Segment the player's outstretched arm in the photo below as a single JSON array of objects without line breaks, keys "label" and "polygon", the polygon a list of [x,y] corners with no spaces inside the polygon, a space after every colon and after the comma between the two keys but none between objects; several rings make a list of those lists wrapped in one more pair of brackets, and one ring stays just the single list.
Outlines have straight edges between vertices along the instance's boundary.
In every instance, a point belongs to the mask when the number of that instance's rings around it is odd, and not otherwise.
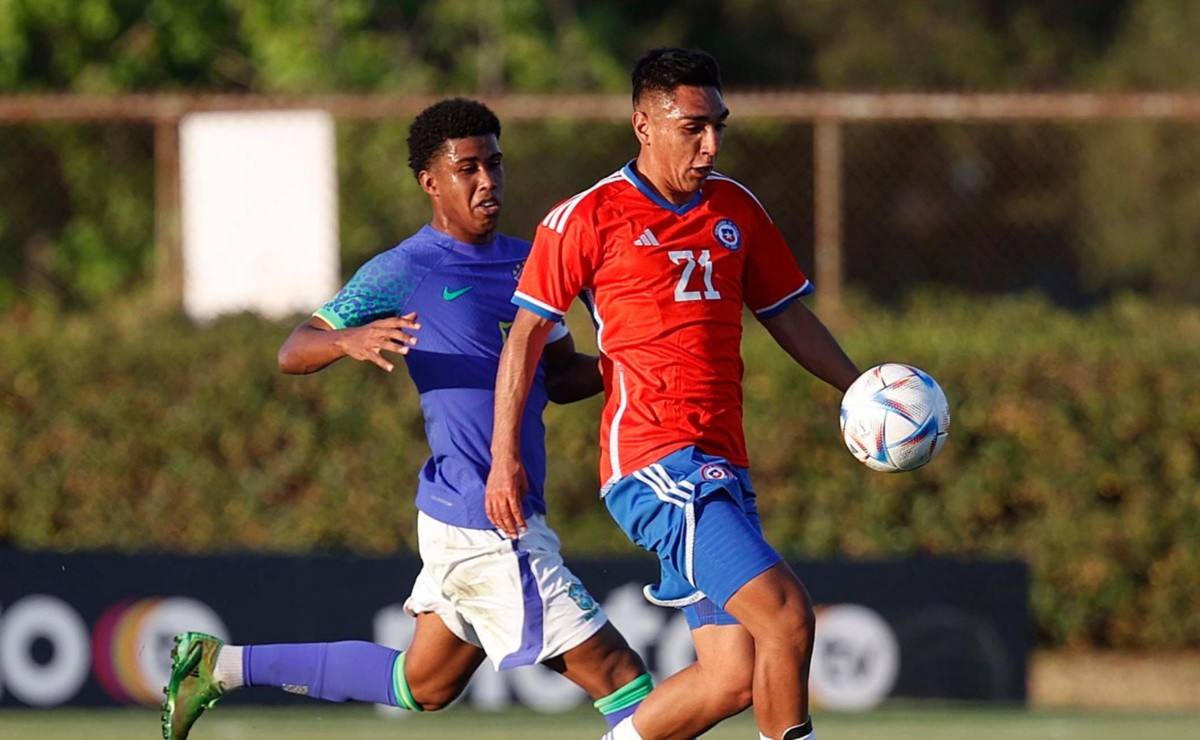
[{"label": "player's outstretched arm", "polygon": [[492,466],[488,477],[485,496],[485,511],[490,521],[507,536],[515,537],[526,528],[522,506],[528,483],[520,456],[521,421],[528,395],[552,322],[524,309],[519,308],[500,356],[496,385],[493,434],[491,446]]},{"label": "player's outstretched arm", "polygon": [[859,371],[820,319],[797,299],[782,312],[761,322],[780,346],[802,366],[814,375],[843,392],[859,376]]},{"label": "player's outstretched arm", "polygon": [[382,355],[384,351],[405,355],[417,340],[411,332],[420,328],[415,312],[401,316],[379,319],[359,327],[350,327],[338,330],[332,328],[323,320],[315,316],[298,325],[281,346],[277,358],[280,370],[288,374],[305,374],[315,372],[346,356],[362,361],[370,362],[391,373],[395,366]]},{"label": "player's outstretched arm", "polygon": [[599,357],[577,352],[572,336],[568,335],[545,346],[544,359],[546,370],[546,388],[549,400],[557,404],[567,404],[593,396],[603,391],[603,381],[599,368]]}]

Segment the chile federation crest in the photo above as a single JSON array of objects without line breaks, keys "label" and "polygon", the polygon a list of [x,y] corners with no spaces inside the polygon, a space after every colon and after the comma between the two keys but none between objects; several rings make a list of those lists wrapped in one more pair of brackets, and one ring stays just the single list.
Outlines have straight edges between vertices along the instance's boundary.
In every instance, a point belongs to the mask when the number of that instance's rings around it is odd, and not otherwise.
[{"label": "chile federation crest", "polygon": [[742,237],[739,227],[731,220],[726,218],[718,221],[714,228],[713,232],[714,236],[719,243],[731,251],[736,251],[742,246]]}]

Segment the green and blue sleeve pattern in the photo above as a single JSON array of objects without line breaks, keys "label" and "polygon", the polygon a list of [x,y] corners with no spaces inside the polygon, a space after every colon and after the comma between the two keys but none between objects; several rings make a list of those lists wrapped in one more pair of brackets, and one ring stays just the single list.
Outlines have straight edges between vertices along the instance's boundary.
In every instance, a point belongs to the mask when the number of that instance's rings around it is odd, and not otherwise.
[{"label": "green and blue sleeve pattern", "polygon": [[313,314],[326,322],[335,329],[361,326],[379,319],[404,314],[407,304],[425,271],[412,271],[404,252],[399,246],[373,258],[361,267],[346,285],[327,303]]}]

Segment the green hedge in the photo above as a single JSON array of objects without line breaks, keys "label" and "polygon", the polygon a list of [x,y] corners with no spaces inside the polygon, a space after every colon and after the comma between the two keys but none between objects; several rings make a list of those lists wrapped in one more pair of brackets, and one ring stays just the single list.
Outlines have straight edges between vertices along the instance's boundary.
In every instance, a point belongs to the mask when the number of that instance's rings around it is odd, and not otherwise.
[{"label": "green hedge", "polygon": [[[1125,302],[1081,316],[1029,299],[983,301],[925,295],[900,311],[859,305],[831,323],[860,365],[899,360],[926,368],[942,382],[952,405],[953,427],[944,456],[916,474],[873,474],[850,457],[837,436],[836,393],[795,368],[756,324],[747,328],[747,433],[768,538],[796,557],[869,558],[903,556],[1021,557],[1033,567],[1032,605],[1041,645],[1200,646],[1200,615],[1195,596],[1200,577],[1200,395],[1192,379],[1200,365],[1200,310]],[[113,307],[102,317],[23,311],[0,316],[0,541],[19,548],[214,551],[252,548],[272,551],[339,550],[378,553],[415,548],[411,499],[416,471],[426,454],[417,399],[405,380],[348,360],[312,377],[289,377],[275,370],[275,351],[292,326],[243,316],[199,328],[182,319],[147,316],[133,304]],[[597,399],[549,411],[551,517],[572,556],[633,553],[595,498]]]}]

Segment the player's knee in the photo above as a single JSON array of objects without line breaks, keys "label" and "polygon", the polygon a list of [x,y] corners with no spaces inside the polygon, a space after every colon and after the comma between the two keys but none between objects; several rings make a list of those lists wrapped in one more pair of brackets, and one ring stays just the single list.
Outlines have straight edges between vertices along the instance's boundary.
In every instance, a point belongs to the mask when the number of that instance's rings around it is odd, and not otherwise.
[{"label": "player's knee", "polygon": [[770,618],[756,636],[756,643],[761,646],[768,642],[772,647],[767,649],[786,649],[790,652],[798,652],[807,653],[811,651],[815,632],[815,614],[811,602],[803,588],[799,588],[795,592],[784,594],[776,608],[772,609]]},{"label": "player's knee", "polygon": [[584,644],[560,657],[545,662],[546,666],[573,679],[592,695],[598,698],[611,694],[647,672],[647,668],[639,655],[629,647],[623,636],[609,623]]},{"label": "player's knee", "polygon": [[704,693],[703,704],[715,717],[728,717],[738,713],[751,706],[753,698],[754,660],[739,661],[728,660],[703,666],[704,660],[695,665],[701,672],[692,685]]},{"label": "player's knee", "polygon": [[788,611],[788,620],[790,624],[790,631],[797,643],[810,648],[813,643],[815,631],[815,613],[810,600],[805,595]]},{"label": "player's knee", "polygon": [[791,652],[810,654],[814,642],[815,626],[815,616],[810,604],[806,602],[779,613],[776,629],[772,630],[771,643],[787,645]]},{"label": "player's knee", "polygon": [[614,685],[614,690],[621,687],[647,672],[647,668],[639,655],[626,645],[623,649],[615,650],[608,655],[605,661],[605,674]]},{"label": "player's knee", "polygon": [[744,711],[752,705],[753,698],[752,687],[752,672],[745,677],[744,683],[735,676],[729,677],[720,684],[715,697],[710,698],[711,704],[719,708],[717,715],[724,717],[729,717]]},{"label": "player's knee", "polygon": [[602,626],[584,645],[603,654],[606,666],[615,669],[632,666],[640,669],[639,673],[645,671],[640,658],[613,624],[609,622]]}]

